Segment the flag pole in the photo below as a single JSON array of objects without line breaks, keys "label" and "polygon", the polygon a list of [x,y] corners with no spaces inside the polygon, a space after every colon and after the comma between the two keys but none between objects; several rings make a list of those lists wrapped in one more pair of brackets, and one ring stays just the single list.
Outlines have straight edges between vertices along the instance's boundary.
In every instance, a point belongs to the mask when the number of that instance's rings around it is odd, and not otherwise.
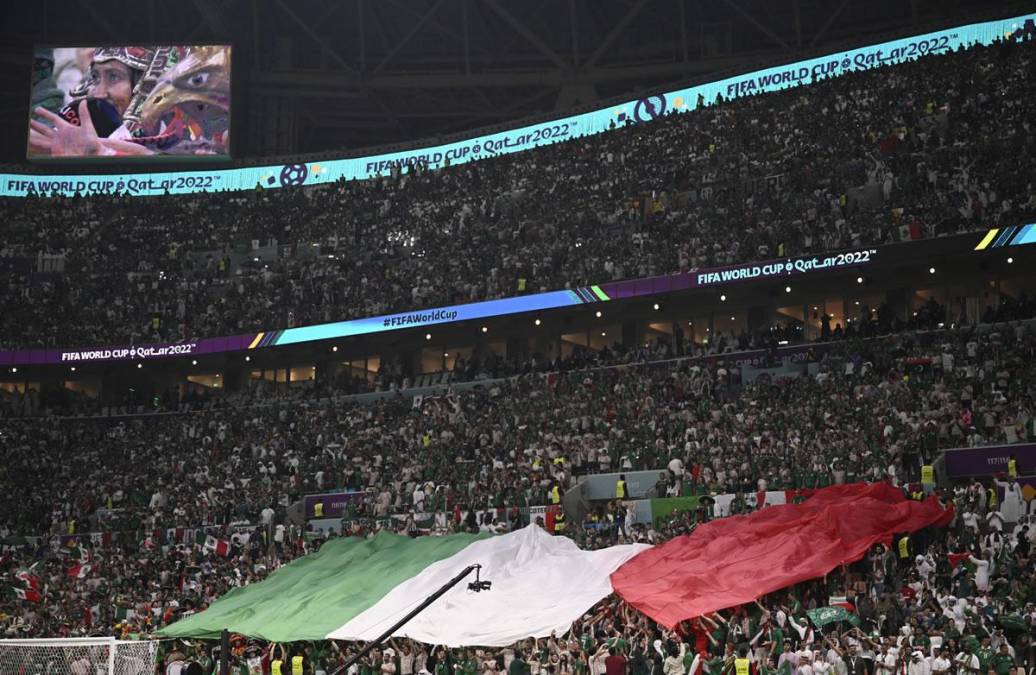
[{"label": "flag pole", "polygon": [[218,668],[219,675],[230,675],[230,662],[229,657],[230,648],[229,631],[225,628],[221,631],[220,640],[220,652]]},{"label": "flag pole", "polygon": [[[414,609],[389,628],[382,634],[374,640],[366,644],[360,651],[329,675],[340,675],[345,672],[355,663],[390,637],[397,630],[422,612],[436,600],[460,582],[474,570],[480,569],[481,565],[475,564],[467,567],[436,591],[429,596]],[[490,582],[481,582],[487,584]]]}]

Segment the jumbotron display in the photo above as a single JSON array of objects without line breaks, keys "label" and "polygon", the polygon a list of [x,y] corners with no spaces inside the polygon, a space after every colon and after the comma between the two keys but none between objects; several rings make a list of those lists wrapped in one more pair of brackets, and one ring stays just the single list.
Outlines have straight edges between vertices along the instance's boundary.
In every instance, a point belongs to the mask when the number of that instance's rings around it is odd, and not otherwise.
[{"label": "jumbotron display", "polygon": [[29,120],[27,156],[31,160],[127,158],[156,155],[225,158],[229,155],[231,87],[231,47],[227,45],[163,45],[153,46],[40,47],[35,50]]}]

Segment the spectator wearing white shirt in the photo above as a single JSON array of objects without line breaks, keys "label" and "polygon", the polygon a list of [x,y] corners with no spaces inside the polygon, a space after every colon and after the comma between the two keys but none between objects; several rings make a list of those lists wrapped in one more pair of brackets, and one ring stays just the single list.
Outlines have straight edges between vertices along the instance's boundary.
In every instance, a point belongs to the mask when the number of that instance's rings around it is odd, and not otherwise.
[{"label": "spectator wearing white shirt", "polygon": [[812,667],[814,675],[832,675],[833,671],[833,665],[827,660],[825,650],[820,650],[816,652]]},{"label": "spectator wearing white shirt", "polygon": [[779,671],[785,663],[789,664],[792,671],[797,670],[800,661],[799,654],[792,649],[792,644],[791,640],[785,640],[783,644],[783,651],[779,656],[777,662],[777,667]]},{"label": "spectator wearing white shirt", "polygon": [[979,522],[977,514],[969,509],[961,513],[961,519],[963,526],[971,529],[977,534],[979,530]]},{"label": "spectator wearing white shirt", "polygon": [[915,559],[915,564],[917,572],[923,582],[927,584],[932,573],[935,571],[936,567],[935,562],[931,555],[922,555],[918,554]]},{"label": "spectator wearing white shirt", "polygon": [[970,561],[976,566],[975,575],[975,586],[978,591],[985,592],[989,591],[990,581],[990,562],[970,555]]},{"label": "spectator wearing white shirt", "polygon": [[987,527],[998,532],[1002,532],[1003,530],[1005,520],[1002,514],[998,511],[991,511],[986,515]]},{"label": "spectator wearing white shirt", "polygon": [[952,665],[951,661],[947,658],[940,647],[933,647],[933,655],[930,661],[931,671],[931,675],[949,675],[949,672]]},{"label": "spectator wearing white shirt", "polygon": [[907,675],[931,675],[932,671],[931,665],[921,650],[916,650],[911,653],[911,657],[907,667]]},{"label": "spectator wearing white shirt", "polygon": [[875,669],[876,675],[893,675],[897,672],[898,660],[898,648],[885,646],[883,651],[876,656],[875,663]]},{"label": "spectator wearing white shirt", "polygon": [[959,652],[954,660],[957,670],[957,675],[981,675],[981,665],[977,655],[973,654],[968,646],[965,646],[963,651]]},{"label": "spectator wearing white shirt", "polygon": [[271,525],[275,512],[270,506],[266,506],[260,513],[261,523],[266,526]]}]

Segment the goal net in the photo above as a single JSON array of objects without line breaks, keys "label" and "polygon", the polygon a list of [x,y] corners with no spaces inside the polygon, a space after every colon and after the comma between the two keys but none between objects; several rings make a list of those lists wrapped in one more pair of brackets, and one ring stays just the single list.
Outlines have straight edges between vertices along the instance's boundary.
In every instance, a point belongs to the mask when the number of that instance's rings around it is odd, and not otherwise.
[{"label": "goal net", "polygon": [[65,639],[44,639],[0,640],[0,675],[155,675],[158,641],[124,641],[111,638],[69,638]]}]

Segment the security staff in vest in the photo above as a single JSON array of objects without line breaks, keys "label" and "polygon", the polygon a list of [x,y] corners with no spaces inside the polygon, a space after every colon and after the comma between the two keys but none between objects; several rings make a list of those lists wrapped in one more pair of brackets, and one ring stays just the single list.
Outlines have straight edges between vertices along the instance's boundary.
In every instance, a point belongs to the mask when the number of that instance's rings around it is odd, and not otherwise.
[{"label": "security staff in vest", "polygon": [[1018,467],[1016,458],[1015,454],[1012,453],[1007,463],[1008,475],[1009,478],[1014,479],[1018,477]]},{"label": "security staff in vest", "polygon": [[270,671],[271,675],[287,675],[284,668],[284,660],[286,653],[284,646],[276,643],[270,653],[271,658],[270,665]]},{"label": "security staff in vest", "polygon": [[921,481],[922,489],[926,495],[931,494],[934,490],[936,485],[934,465],[926,464],[921,467]]},{"label": "security staff in vest", "polygon": [[564,511],[560,510],[555,514],[554,521],[554,534],[559,535],[563,534],[565,529],[566,524]]},{"label": "security staff in vest", "polygon": [[626,499],[627,495],[627,488],[625,476],[624,474],[620,474],[619,478],[616,483],[615,490],[616,493],[615,496],[618,499]]},{"label": "security staff in vest", "polygon": [[738,651],[733,663],[734,667],[733,671],[733,675],[756,675],[757,672],[753,664],[748,657],[748,651],[747,647],[743,646],[738,649]]},{"label": "security staff in vest", "polygon": [[907,567],[911,565],[912,561],[910,553],[910,540],[908,534],[905,534],[897,539],[898,562],[900,567]]}]

